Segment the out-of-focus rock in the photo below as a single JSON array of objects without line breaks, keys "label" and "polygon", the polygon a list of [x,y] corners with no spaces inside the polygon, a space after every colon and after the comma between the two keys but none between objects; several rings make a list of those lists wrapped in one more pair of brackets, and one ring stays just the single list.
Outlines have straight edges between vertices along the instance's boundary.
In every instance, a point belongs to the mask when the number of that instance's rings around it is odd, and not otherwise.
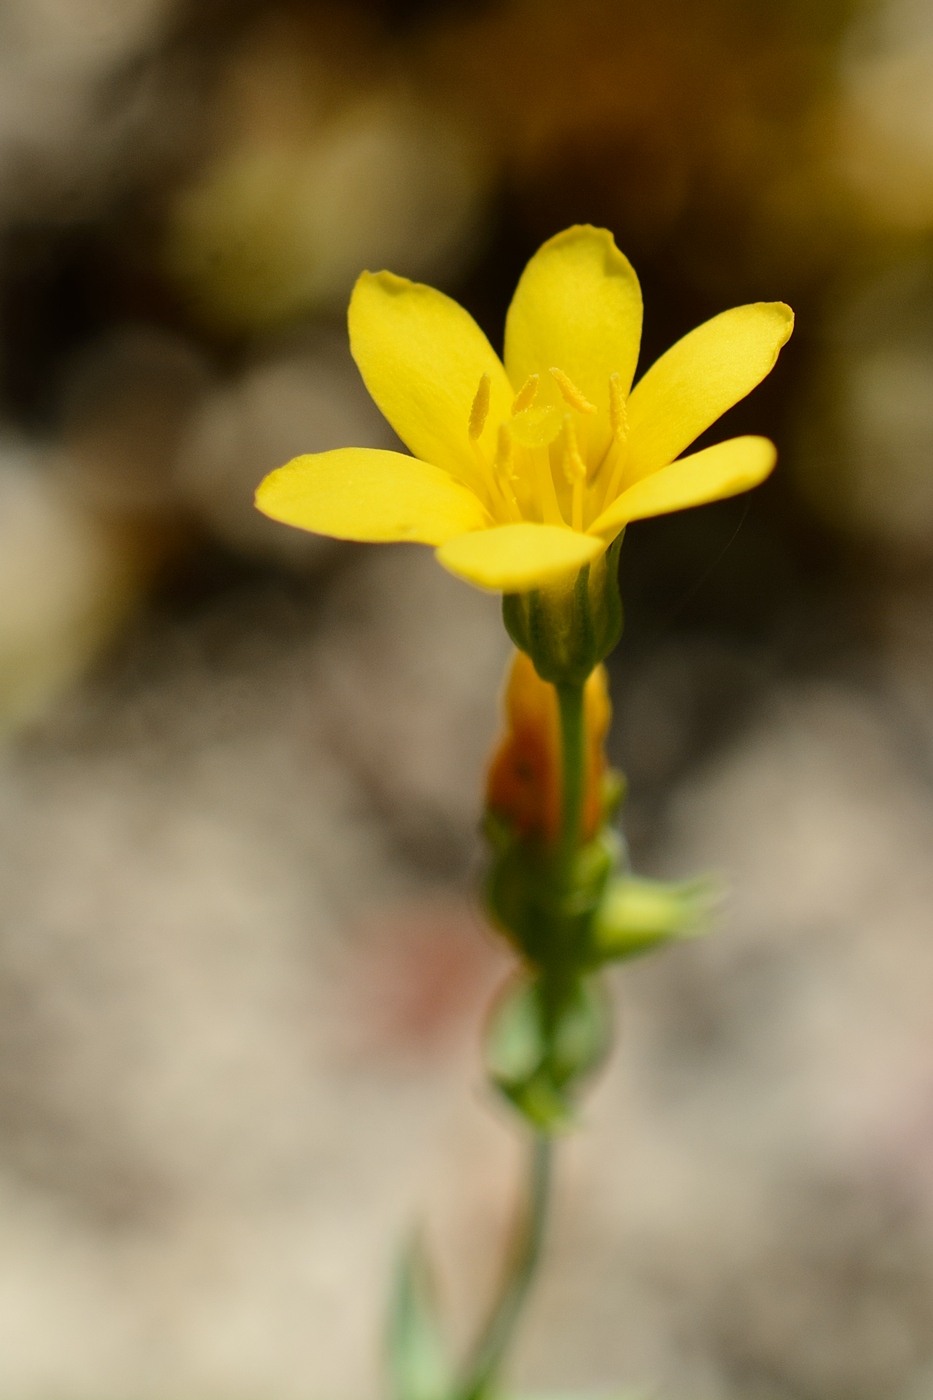
[{"label": "out-of-focus rock", "polygon": [[613,718],[609,756],[627,777],[627,789],[622,817],[627,840],[636,852],[636,867],[643,850],[647,853],[663,839],[662,827],[671,795],[700,762],[709,762],[722,746],[730,744],[760,698],[767,672],[761,656],[738,648],[717,637],[698,635],[687,640],[680,638],[656,645],[638,659],[623,651],[609,661],[613,683]]},{"label": "out-of-focus rock", "polygon": [[0,733],[38,715],[77,677],[106,640],[137,597],[137,576],[128,542],[93,516],[31,453],[7,443],[0,454]]},{"label": "out-of-focus rock", "polygon": [[195,315],[223,330],[254,332],[285,325],[317,310],[343,308],[358,272],[387,266],[403,275],[434,280],[450,277],[475,239],[486,190],[482,162],[474,140],[405,88],[385,50],[374,55],[362,28],[356,41],[345,23],[330,24],[283,14],[260,23],[232,50],[213,110],[211,150],[199,157],[196,170],[170,197],[164,263]]},{"label": "out-of-focus rock", "polygon": [[50,72],[76,75],[99,72],[103,67],[125,61],[151,40],[158,27],[177,6],[177,0],[5,0],[2,20],[6,53],[15,51]]},{"label": "out-of-focus rock", "polygon": [[498,699],[511,646],[501,625],[499,600],[461,583],[439,567],[430,550],[415,546],[381,546],[368,549],[336,580],[324,604],[321,668],[330,726],[345,760],[362,778],[411,854],[428,868],[448,873],[462,869],[476,848],[485,762],[499,726]]},{"label": "out-of-focus rock", "polygon": [[657,258],[666,283],[678,278],[707,298],[787,296],[838,264],[840,250],[852,241],[855,203],[835,168],[836,45],[858,2],[809,6],[807,13],[763,5],[737,9],[731,0],[674,0],[660,8],[651,0],[635,0],[622,8],[610,0],[581,0],[571,8],[555,0],[538,0],[532,14],[522,0],[445,13],[424,42],[424,77],[441,101],[483,133],[530,234],[542,238],[582,217],[608,225],[640,266]]},{"label": "out-of-focus rock", "polygon": [[135,518],[167,512],[177,504],[176,461],[181,443],[212,382],[211,370],[202,354],[185,340],[157,328],[142,325],[118,328],[84,350],[72,365],[61,399],[59,435],[61,471],[90,506],[109,516]]},{"label": "out-of-focus rock", "polygon": [[933,262],[917,253],[892,265],[868,284],[854,290],[828,315],[821,330],[822,350],[800,411],[794,467],[801,490],[824,518],[838,528],[902,558],[933,556]]},{"label": "out-of-focus rock", "polygon": [[892,705],[892,716],[898,724],[905,750],[912,752],[918,771],[933,776],[933,581],[928,570],[907,575],[898,586],[891,586],[878,595],[874,621],[885,662],[885,674]]},{"label": "out-of-focus rock", "polygon": [[839,165],[876,225],[911,233],[926,231],[933,225],[933,16],[924,0],[886,0],[868,7],[843,46],[840,68],[842,103],[838,124]]},{"label": "out-of-focus rock", "polygon": [[236,379],[220,387],[206,399],[192,419],[178,455],[174,483],[177,499],[195,511],[216,536],[240,553],[302,567],[317,564],[340,550],[337,542],[273,522],[254,509],[254,493],[263,476],[297,455],[348,446],[399,448],[400,444],[372,401],[349,354],[345,332],[320,332],[297,339],[261,356]]},{"label": "out-of-focus rock", "polygon": [[126,141],[139,127],[140,74],[130,72],[155,50],[178,0],[7,0],[0,12],[0,215],[83,218],[98,206],[115,171],[129,154]]}]

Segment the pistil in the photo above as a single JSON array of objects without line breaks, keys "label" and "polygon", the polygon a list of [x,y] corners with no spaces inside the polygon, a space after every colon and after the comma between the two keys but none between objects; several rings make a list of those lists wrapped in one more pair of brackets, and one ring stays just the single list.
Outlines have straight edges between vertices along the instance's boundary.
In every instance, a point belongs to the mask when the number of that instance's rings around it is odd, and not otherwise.
[{"label": "pistil", "polygon": [[614,372],[609,379],[609,402],[612,439],[601,469],[606,475],[606,486],[599,509],[605,509],[619,494],[628,457],[627,449],[629,428],[626,400],[619,374]]},{"label": "pistil", "polygon": [[575,530],[583,532],[583,502],[587,473],[587,469],[578,447],[572,419],[568,412],[564,418],[561,448],[561,465],[567,481],[572,488],[571,527]]},{"label": "pistil", "polygon": [[496,481],[513,521],[521,521],[522,513],[515,492],[517,477],[514,461],[514,446],[507,424],[501,423],[498,431],[496,455],[494,469]]}]

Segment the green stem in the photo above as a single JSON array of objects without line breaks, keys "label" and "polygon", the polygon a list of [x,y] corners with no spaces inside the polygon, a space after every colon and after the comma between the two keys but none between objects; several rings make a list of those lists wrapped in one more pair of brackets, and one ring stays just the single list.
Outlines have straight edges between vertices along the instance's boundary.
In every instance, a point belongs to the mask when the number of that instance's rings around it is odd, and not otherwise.
[{"label": "green stem", "polygon": [[531,1153],[527,1196],[500,1291],[476,1346],[465,1379],[455,1393],[456,1400],[480,1400],[487,1395],[511,1340],[532,1283],[540,1256],[550,1194],[553,1154],[553,1139],[546,1133],[537,1133],[534,1139]]},{"label": "green stem", "polygon": [[[454,1391],[454,1400],[486,1400],[509,1345],[529,1291],[539,1261],[549,1199],[554,1140],[545,1132],[536,1132],[531,1155],[527,1196],[499,1293],[460,1386]],[[559,708],[562,752],[562,814],[558,860],[562,879],[569,879],[572,862],[580,845],[585,791],[585,767],[584,684],[562,683],[556,685]],[[542,969],[545,1019],[550,1026],[567,991],[566,967],[562,965]]]},{"label": "green stem", "polygon": [[568,864],[574,855],[580,839],[585,787],[584,689],[583,684],[558,684],[556,687],[560,714],[562,749],[563,800],[561,839],[561,855],[564,863]]}]

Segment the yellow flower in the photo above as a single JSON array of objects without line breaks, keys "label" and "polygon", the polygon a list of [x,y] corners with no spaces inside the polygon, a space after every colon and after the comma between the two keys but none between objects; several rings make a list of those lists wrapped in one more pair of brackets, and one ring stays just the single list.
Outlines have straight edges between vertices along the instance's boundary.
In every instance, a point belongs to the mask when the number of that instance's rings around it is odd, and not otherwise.
[{"label": "yellow flower", "polygon": [[782,303],[758,303],[727,310],[691,332],[664,354],[631,389],[639,350],[643,304],[636,275],[607,230],[577,225],[546,241],[522,274],[506,320],[504,366],[469,313],[444,294],[386,272],[361,274],[350,301],[349,327],[352,352],[370,394],[413,455],[355,447],[298,457],[263,480],[255,497],[260,510],[275,519],[319,533],[357,541],[414,541],[437,546],[437,558],[450,571],[483,588],[513,593],[543,587],[595,561],[628,522],[731,496],[762,482],[776,462],[775,448],[764,437],[737,437],[681,459],[679,454],[768,374],[793,327],[792,311]]}]

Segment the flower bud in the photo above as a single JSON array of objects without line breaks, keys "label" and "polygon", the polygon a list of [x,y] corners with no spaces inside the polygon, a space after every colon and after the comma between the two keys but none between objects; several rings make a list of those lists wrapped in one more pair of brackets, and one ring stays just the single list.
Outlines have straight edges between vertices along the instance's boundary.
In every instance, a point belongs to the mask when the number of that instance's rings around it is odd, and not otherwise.
[{"label": "flower bud", "polygon": [[625,874],[607,882],[593,925],[593,954],[598,961],[620,960],[639,955],[673,940],[694,937],[704,932],[714,908],[721,898],[722,890],[716,880],[709,877],[674,883],[638,878]]},{"label": "flower bud", "polygon": [[[520,650],[514,657],[505,697],[507,731],[490,764],[487,781],[487,806],[491,815],[521,839],[548,845],[555,843],[560,829],[562,806],[562,761],[560,719],[555,686],[541,679],[528,655]],[[604,745],[611,714],[605,668],[598,666],[590,675],[584,690],[585,759],[586,769],[581,835],[584,842],[595,837],[604,818],[604,787],[607,770]]]}]

